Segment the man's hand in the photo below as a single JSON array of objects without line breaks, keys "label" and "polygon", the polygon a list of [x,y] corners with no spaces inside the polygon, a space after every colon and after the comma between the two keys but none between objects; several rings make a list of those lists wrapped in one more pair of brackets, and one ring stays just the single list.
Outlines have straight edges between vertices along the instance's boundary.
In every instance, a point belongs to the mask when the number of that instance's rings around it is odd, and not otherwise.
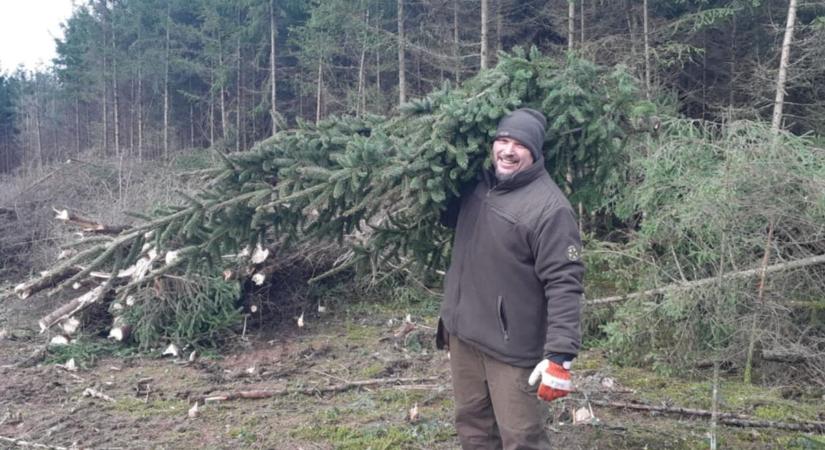
[{"label": "man's hand", "polygon": [[537,396],[546,401],[551,401],[566,396],[573,389],[569,367],[571,362],[567,361],[560,365],[547,359],[540,362],[534,369],[529,378],[529,383],[532,387],[540,377],[542,379],[537,392]]}]

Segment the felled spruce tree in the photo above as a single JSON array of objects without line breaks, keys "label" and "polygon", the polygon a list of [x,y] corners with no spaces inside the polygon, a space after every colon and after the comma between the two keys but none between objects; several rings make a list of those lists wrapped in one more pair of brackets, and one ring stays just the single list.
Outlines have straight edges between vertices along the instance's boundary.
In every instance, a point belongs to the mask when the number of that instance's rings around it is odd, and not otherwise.
[{"label": "felled spruce tree", "polygon": [[[573,196],[595,208],[611,171],[618,170],[622,147],[629,127],[651,109],[640,100],[634,81],[623,68],[606,69],[573,57],[560,65],[539,53],[519,51],[501,56],[499,64],[456,88],[447,86],[423,99],[405,104],[398,117],[334,117],[315,125],[299,122],[297,129],[281,132],[245,153],[223,156],[224,165],[205,174],[208,184],[183,207],[162,209],[144,218],[144,222],[118,234],[90,236],[70,245],[77,251],[40,277],[15,288],[22,297],[53,285],[52,293],[81,282],[91,287],[83,299],[77,298],[40,322],[44,329],[65,321],[85,305],[105,298],[125,309],[148,297],[140,294],[168,275],[216,274],[230,266],[259,264],[269,250],[303,242],[338,240],[352,255],[338,266],[380,267],[385,262],[442,268],[449,253],[450,232],[438,224],[439,215],[449,201],[489,166],[489,145],[499,118],[524,105],[544,111],[548,118],[546,160],[550,173],[563,185],[566,173],[575,173]],[[101,271],[108,274],[94,282],[93,274]]]}]

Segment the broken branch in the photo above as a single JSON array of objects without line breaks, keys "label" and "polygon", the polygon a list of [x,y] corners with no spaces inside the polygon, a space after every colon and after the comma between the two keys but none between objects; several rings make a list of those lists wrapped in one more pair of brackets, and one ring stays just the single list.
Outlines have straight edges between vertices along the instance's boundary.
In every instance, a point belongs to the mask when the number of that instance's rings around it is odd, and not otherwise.
[{"label": "broken branch", "polygon": [[46,445],[13,438],[2,436],[0,436],[0,441],[9,443],[15,445],[19,447],[26,447],[47,449],[56,450],[67,450],[66,447]]},{"label": "broken branch", "polygon": [[354,388],[381,385],[412,383],[420,386],[420,383],[439,380],[437,377],[424,377],[422,378],[387,378],[352,381],[339,384],[312,388],[294,389],[282,388],[284,389],[266,390],[237,391],[225,394],[206,397],[199,399],[206,403],[218,402],[239,399],[261,399],[292,394],[315,395],[325,393],[346,391]]},{"label": "broken branch", "polygon": [[116,402],[113,398],[96,390],[91,388],[86,388],[83,393],[83,397],[89,397],[98,398],[104,400],[108,402]]},{"label": "broken branch", "polygon": [[586,300],[585,304],[591,306],[599,306],[631,300],[639,298],[662,294],[670,291],[691,289],[719,282],[721,280],[747,278],[758,275],[794,269],[807,266],[825,263],[825,254],[793,261],[737,272],[733,272],[718,276],[688,282],[671,284],[654,289],[630,294],[613,296],[590,300]]},{"label": "broken branch", "polygon": [[[825,432],[825,422],[806,421],[794,422],[785,422],[764,420],[760,420],[746,415],[731,413],[716,412],[716,416],[719,422],[726,425],[744,427],[774,428],[793,431],[812,432]],[[590,400],[593,405],[605,407],[667,413],[679,414],[691,416],[712,417],[714,413],[712,411],[688,408],[657,406],[632,403]]]},{"label": "broken branch", "polygon": [[90,233],[111,235],[118,234],[127,229],[127,226],[115,225],[108,225],[102,224],[70,212],[66,209],[60,210],[53,208],[56,214],[55,219],[62,221],[66,223],[75,225],[80,227],[81,231]]}]

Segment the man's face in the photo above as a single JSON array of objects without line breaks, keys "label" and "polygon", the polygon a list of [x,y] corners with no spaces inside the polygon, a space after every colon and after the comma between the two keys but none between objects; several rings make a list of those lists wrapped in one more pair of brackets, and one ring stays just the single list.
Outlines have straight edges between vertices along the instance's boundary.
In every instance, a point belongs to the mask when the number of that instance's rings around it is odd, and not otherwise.
[{"label": "man's face", "polygon": [[529,149],[520,142],[514,139],[507,137],[499,137],[493,142],[492,151],[492,157],[493,165],[495,169],[496,177],[500,180],[508,178],[533,164],[534,160]]}]

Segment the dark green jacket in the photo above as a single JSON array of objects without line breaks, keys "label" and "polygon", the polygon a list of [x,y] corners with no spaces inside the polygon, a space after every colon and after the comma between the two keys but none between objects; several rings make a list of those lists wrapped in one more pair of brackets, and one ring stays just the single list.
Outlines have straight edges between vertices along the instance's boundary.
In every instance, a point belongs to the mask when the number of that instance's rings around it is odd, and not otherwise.
[{"label": "dark green jacket", "polygon": [[540,160],[510,179],[493,186],[491,174],[486,174],[473,190],[462,196],[457,216],[456,230],[451,263],[445,280],[445,295],[441,307],[441,317],[446,330],[497,359],[516,366],[532,367],[549,353],[577,354],[581,343],[580,319],[584,266],[581,260],[581,243],[576,221],[570,204],[544,168],[544,160]]}]

